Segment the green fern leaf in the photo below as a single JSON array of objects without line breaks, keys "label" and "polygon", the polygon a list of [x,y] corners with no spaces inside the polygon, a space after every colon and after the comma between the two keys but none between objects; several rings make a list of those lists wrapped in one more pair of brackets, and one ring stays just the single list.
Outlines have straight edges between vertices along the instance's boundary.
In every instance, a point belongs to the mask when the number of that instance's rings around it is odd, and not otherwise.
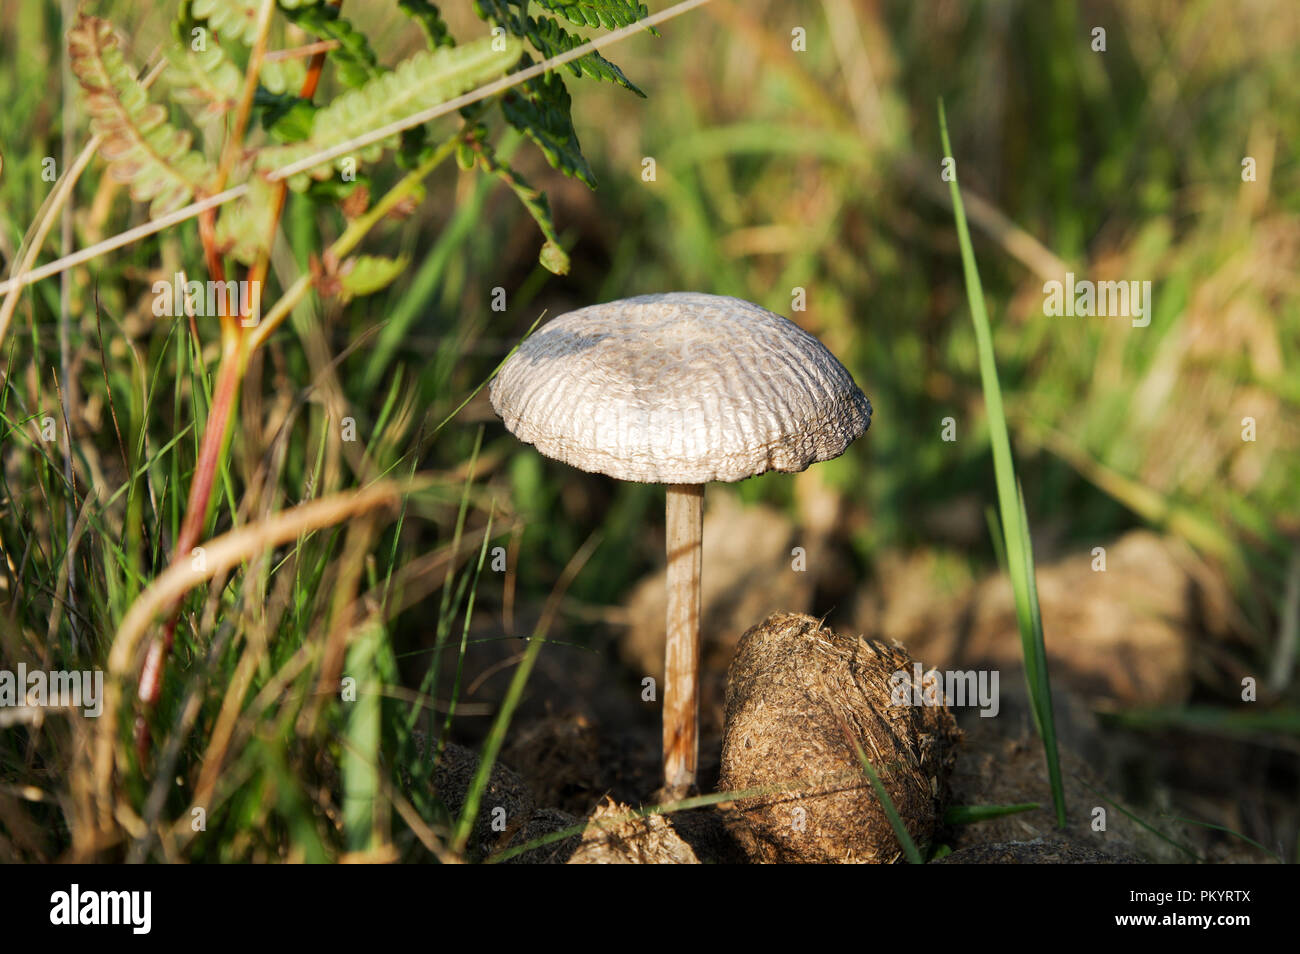
[{"label": "green fern leaf", "polygon": [[355,88],[376,77],[383,71],[366,37],[347,20],[341,17],[337,6],[304,5],[284,11],[287,18],[295,24],[323,39],[336,41],[339,45],[328,54],[337,67],[340,79],[348,86]]},{"label": "green fern leaf", "polygon": [[[296,162],[439,104],[506,73],[518,60],[523,48],[518,39],[486,37],[465,46],[419,51],[392,70],[377,77],[358,89],[347,91],[315,114],[311,136],[303,142],[263,149],[258,158],[259,169],[272,169]],[[350,169],[349,158],[372,162],[382,153],[381,143],[363,149],[358,157],[336,157],[332,165],[341,171]],[[332,174],[330,163],[291,178],[290,186],[299,191],[308,185],[308,176],[323,180]],[[382,145],[391,149],[392,139]]]},{"label": "green fern leaf", "polygon": [[269,93],[296,95],[305,83],[307,71],[305,63],[300,59],[285,59],[281,60],[264,60],[259,71],[259,82]]},{"label": "green fern leaf", "polygon": [[539,254],[539,263],[548,271],[558,276],[568,275],[571,265],[569,256],[562,246],[554,242],[549,241],[544,244]]},{"label": "green fern leaf", "polygon": [[[528,0],[475,0],[475,10],[481,19],[502,27],[511,35],[524,38],[545,58],[557,56],[585,43],[586,39],[565,29],[558,20],[551,16],[533,17],[527,13]],[[597,79],[613,82],[643,97],[644,93],[624,75],[620,68],[597,52],[592,52],[564,65],[576,76],[587,75]]]},{"label": "green fern leaf", "polygon": [[[508,122],[522,132],[537,145],[554,168],[594,189],[596,185],[595,176],[582,152],[570,112],[571,100],[562,78],[554,73],[548,73],[521,85],[502,100],[502,111]],[[526,55],[520,65],[528,66],[531,61]]]},{"label": "green fern leaf", "polygon": [[117,35],[108,21],[83,14],[68,34],[70,60],[73,72],[83,89],[93,130],[103,138],[99,150],[109,164],[110,176],[129,185],[133,199],[150,202],[150,215],[155,218],[183,205],[211,179],[212,168],[200,154],[190,149],[191,135],[168,124],[165,107],[149,101],[147,92],[123,57]]},{"label": "green fern leaf", "polygon": [[339,298],[344,304],[354,298],[372,294],[387,286],[406,270],[409,264],[409,259],[405,257],[394,259],[379,256],[359,255],[344,261],[339,270]]},{"label": "green fern leaf", "polygon": [[502,180],[513,192],[534,219],[546,241],[539,255],[539,262],[549,271],[558,275],[567,275],[570,266],[569,257],[562,248],[547,197],[544,193],[531,186],[522,176],[497,156],[490,143],[485,140],[486,130],[480,123],[470,137],[467,144],[477,156],[482,167]]},{"label": "green fern leaf", "polygon": [[[210,111],[219,112],[232,108],[242,91],[244,73],[232,60],[219,41],[221,34],[211,19],[203,19],[194,14],[195,1],[182,3],[172,26],[177,45],[167,53],[171,69],[167,75],[173,87],[183,91],[180,101],[206,105]],[[300,59],[280,60],[267,59],[263,61],[259,76],[260,85],[273,94],[297,93],[305,80],[306,66]],[[227,20],[222,21],[227,46],[245,49],[239,19],[226,12]]]},{"label": "green fern leaf", "polygon": [[254,104],[262,125],[277,143],[289,143],[302,141],[310,136],[315,113],[320,109],[309,101],[294,94],[282,94],[278,96],[259,89],[255,95]]},{"label": "green fern leaf", "polygon": [[[297,25],[325,39],[332,39],[339,45],[328,54],[337,67],[340,77],[347,86],[356,88],[386,72],[386,68],[381,66],[366,37],[348,21],[339,16],[338,6],[304,7],[295,11],[285,11],[288,18]],[[428,152],[426,133],[422,126],[404,131],[397,157],[399,165],[405,168],[414,168]],[[436,8],[431,8],[436,18]],[[442,45],[455,45],[451,42]]]},{"label": "green fern leaf", "polygon": [[238,199],[223,206],[216,224],[215,236],[218,249],[224,254],[229,254],[246,265],[251,265],[264,250],[272,228],[275,205],[273,187],[259,175],[252,175],[248,181],[249,191]]},{"label": "green fern leaf", "polygon": [[437,6],[425,0],[398,0],[398,7],[409,16],[417,21],[425,33],[430,49],[455,46],[455,40],[451,35],[450,31]]},{"label": "green fern leaf", "polygon": [[176,101],[190,105],[203,106],[208,113],[219,114],[235,107],[242,83],[242,73],[225,55],[220,46],[213,44],[200,52],[177,45],[170,48],[167,53],[169,68],[165,75],[169,84],[176,90]]},{"label": "green fern leaf", "polygon": [[611,30],[627,26],[647,16],[648,8],[643,4],[622,0],[536,0],[538,5],[549,12],[562,16],[575,26],[602,27]]},{"label": "green fern leaf", "polygon": [[250,46],[257,41],[257,22],[260,3],[256,0],[190,0],[190,14],[195,20],[206,21],[209,28],[224,40],[236,40]]}]

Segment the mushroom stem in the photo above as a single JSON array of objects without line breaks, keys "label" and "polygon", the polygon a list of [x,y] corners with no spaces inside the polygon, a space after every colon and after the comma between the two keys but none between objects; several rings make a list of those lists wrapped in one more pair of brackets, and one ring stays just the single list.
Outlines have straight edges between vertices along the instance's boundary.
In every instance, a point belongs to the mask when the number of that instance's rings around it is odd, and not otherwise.
[{"label": "mushroom stem", "polygon": [[663,720],[663,738],[665,791],[674,797],[682,797],[695,785],[698,759],[698,731],[702,538],[704,484],[668,485],[666,495],[667,583],[667,626]]}]

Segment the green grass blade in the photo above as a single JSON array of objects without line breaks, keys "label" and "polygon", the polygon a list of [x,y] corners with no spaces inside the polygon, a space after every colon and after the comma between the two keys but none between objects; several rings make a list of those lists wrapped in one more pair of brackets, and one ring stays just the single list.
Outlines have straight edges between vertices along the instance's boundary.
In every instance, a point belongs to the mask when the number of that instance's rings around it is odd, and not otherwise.
[{"label": "green grass blade", "polygon": [[364,626],[349,649],[346,672],[356,681],[356,699],[348,704],[340,774],[343,788],[343,815],[345,842],[349,851],[363,851],[373,847],[378,833],[375,824],[375,801],[380,788],[376,755],[379,750],[381,726],[381,695],[375,661],[385,636],[383,626],[376,620]]},{"label": "green grass blade", "polygon": [[1273,858],[1280,864],[1286,864],[1285,859],[1277,853],[1269,849],[1259,842],[1229,827],[1175,815],[1169,816],[1172,820],[1228,834],[1247,843]]},{"label": "green grass blade", "polygon": [[484,746],[475,775],[471,782],[453,837],[453,849],[459,854],[463,854],[479,811],[483,793],[487,787],[492,769],[503,745],[509,725],[546,636],[553,613],[569,583],[591,556],[599,542],[599,536],[593,535],[573,557],[563,573],[539,622],[515,672]]},{"label": "green grass blade", "polygon": [[440,754],[449,735],[456,712],[463,679],[464,664],[468,646],[468,639],[473,617],[478,585],[492,535],[493,520],[495,515],[493,509],[489,513],[477,563],[470,581],[464,616],[456,669],[450,694],[447,712],[437,747],[436,752]]},{"label": "green grass blade", "polygon": [[[1004,546],[1015,600],[1027,680],[1036,722],[1043,741],[1058,824],[1064,827],[1066,813],[1043,638],[1035,584],[1027,518],[1017,482],[993,346],[991,329],[954,163],[950,188],[968,298],[975,331],[983,392],[987,409]],[[940,131],[945,156],[953,155],[942,98],[938,106]]]},{"label": "green grass blade", "polygon": [[861,746],[855,739],[854,746],[864,773],[870,781],[900,844],[909,862],[913,864],[924,864],[924,859],[902,820],[892,800]]},{"label": "green grass blade", "polygon": [[1040,802],[1003,805],[950,806],[945,813],[944,822],[948,825],[964,825],[1034,810],[1041,807]]},{"label": "green grass blade", "polygon": [[1155,836],[1188,856],[1194,861],[1199,862],[1204,861],[1194,849],[1170,836],[1125,807],[1118,802],[1102,794],[1098,789],[1084,781],[1080,780],[1084,786],[1094,793],[1097,797],[1111,806],[1136,824]]}]

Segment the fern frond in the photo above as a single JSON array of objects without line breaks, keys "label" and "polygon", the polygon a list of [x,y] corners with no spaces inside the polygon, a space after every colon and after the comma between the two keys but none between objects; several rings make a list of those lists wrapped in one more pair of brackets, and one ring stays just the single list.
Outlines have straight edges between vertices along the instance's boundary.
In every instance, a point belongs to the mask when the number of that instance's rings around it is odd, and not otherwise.
[{"label": "fern frond", "polygon": [[500,178],[513,192],[532,217],[546,240],[539,255],[539,263],[554,274],[563,275],[568,274],[570,267],[569,257],[562,247],[553,219],[547,196],[532,186],[508,164],[502,161],[485,138],[486,130],[480,125],[467,143],[484,169]]},{"label": "fern frond", "polygon": [[[196,5],[203,9],[198,0],[190,0],[182,3],[173,24],[173,34],[177,43],[167,54],[171,68],[167,74],[172,87],[184,92],[180,101],[206,105],[210,112],[222,112],[232,107],[242,90],[243,72],[230,54],[232,47],[247,51],[242,39],[244,32],[241,19],[228,11],[213,15],[224,18],[220,31],[211,16],[201,17],[194,13]],[[260,84],[271,94],[297,93],[305,80],[306,66],[300,59],[275,60],[268,58],[263,61],[259,75]],[[252,8],[244,6],[244,14]]]},{"label": "fern frond", "polygon": [[[539,147],[552,167],[594,189],[596,185],[594,173],[583,155],[570,112],[571,100],[562,78],[555,73],[549,73],[526,82],[502,100],[502,112],[509,123],[522,132]],[[531,65],[531,59],[525,55],[522,66]]]},{"label": "fern frond", "polygon": [[[269,170],[301,160],[439,104],[506,73],[518,61],[523,45],[515,38],[486,37],[465,46],[419,51],[398,65],[392,72],[384,73],[356,89],[345,92],[314,115],[311,136],[302,142],[266,148],[258,155],[258,168]],[[323,180],[332,174],[330,163],[291,178],[290,186],[299,191],[308,185],[308,176]],[[384,151],[378,143],[364,149],[358,159],[371,162]],[[335,158],[333,168],[348,169],[347,156]],[[396,137],[381,145],[390,149]]]},{"label": "fern frond", "polygon": [[340,78],[350,87],[358,87],[383,72],[366,36],[355,28],[349,21],[341,17],[337,6],[302,5],[282,11],[291,22],[323,39],[335,40],[339,45],[328,54],[338,68]]},{"label": "fern frond", "polygon": [[450,31],[437,6],[427,0],[398,0],[398,7],[406,14],[417,21],[425,33],[429,48],[434,49],[456,45]]},{"label": "fern frond", "polygon": [[394,259],[380,256],[360,255],[345,260],[340,266],[338,276],[338,297],[343,304],[357,297],[373,294],[390,284],[409,267],[409,258],[404,256]]},{"label": "fern frond", "polygon": [[538,5],[549,12],[562,16],[575,26],[602,27],[612,30],[630,25],[645,17],[649,13],[646,5],[625,0],[536,0]]},{"label": "fern frond", "polygon": [[[257,22],[260,5],[259,0],[191,0],[187,14],[193,21],[202,23],[222,40],[250,46],[257,41]],[[300,89],[306,74],[305,65],[298,59],[283,60],[264,60],[259,72],[258,81],[272,94],[280,94]],[[293,15],[303,15],[308,9],[319,9],[316,5],[317,0],[300,0],[293,7]]]},{"label": "fern frond", "polygon": [[226,56],[221,47],[214,43],[201,52],[174,44],[167,52],[169,67],[165,75],[167,81],[177,93],[177,101],[190,105],[204,106],[206,112],[218,114],[233,108],[239,95],[242,78],[240,71]]},{"label": "fern frond", "polygon": [[[527,82],[504,97],[500,103],[506,120],[534,142],[554,168],[595,188],[595,176],[582,153],[571,115],[571,101],[562,77],[553,72]],[[503,28],[509,33],[527,40],[543,57],[554,57],[585,43],[585,38],[568,31],[552,16],[532,17],[528,12],[529,0],[475,0],[475,12],[483,19]],[[561,15],[575,25],[615,29],[633,24],[648,14],[646,6],[629,0],[537,0],[541,9]],[[566,64],[576,77],[586,75],[616,83],[644,97],[644,93],[626,78],[619,67],[595,52]],[[521,65],[529,65],[532,61],[526,55]]]},{"label": "fern frond", "polygon": [[206,21],[209,28],[224,40],[236,40],[250,46],[257,41],[258,0],[190,0],[190,14],[195,20]]},{"label": "fern frond", "polygon": [[236,200],[222,207],[215,229],[215,239],[220,252],[232,256],[245,265],[252,265],[265,249],[274,220],[275,205],[273,187],[259,175],[254,174],[248,179],[249,191]]},{"label": "fern frond", "polygon": [[[356,88],[386,72],[387,68],[380,65],[365,35],[340,15],[337,5],[324,5],[284,11],[290,21],[322,38],[334,40],[338,44],[328,55],[337,68],[340,77],[347,86]],[[404,131],[401,138],[401,145],[396,158],[402,168],[414,168],[427,153],[426,132],[421,126]],[[433,18],[438,16],[437,9],[430,6]],[[448,42],[442,45],[455,45],[448,36]],[[438,44],[431,44],[429,48],[436,48]]]},{"label": "fern frond", "polygon": [[[533,17],[527,13],[528,0],[475,0],[474,7],[480,18],[502,27],[511,35],[526,39],[545,58],[557,56],[585,43],[586,39],[567,30],[552,16]],[[574,76],[588,75],[594,78],[613,82],[643,97],[644,93],[624,75],[620,68],[595,51],[565,64]],[[602,8],[616,6],[608,3],[596,4]],[[574,9],[584,5],[574,4]]]},{"label": "fern frond", "polygon": [[259,82],[269,92],[276,95],[288,94],[296,96],[306,80],[307,68],[303,60],[291,58],[278,60],[264,60],[259,71]]},{"label": "fern frond", "polygon": [[150,215],[155,218],[182,206],[210,180],[213,170],[203,156],[189,148],[193,137],[169,124],[164,106],[149,102],[147,92],[123,57],[115,31],[108,21],[83,14],[68,34],[70,65],[84,92],[93,130],[103,138],[98,152],[108,161],[110,176],[129,186],[133,199],[150,202]]}]

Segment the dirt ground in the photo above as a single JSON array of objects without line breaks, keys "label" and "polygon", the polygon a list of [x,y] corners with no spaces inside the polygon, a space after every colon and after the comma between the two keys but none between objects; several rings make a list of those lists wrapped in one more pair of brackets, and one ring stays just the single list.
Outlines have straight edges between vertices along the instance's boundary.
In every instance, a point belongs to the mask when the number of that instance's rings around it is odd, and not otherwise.
[{"label": "dirt ground", "polygon": [[[1097,571],[1095,553],[1068,554],[1040,565],[1038,579],[1052,679],[1068,814],[1065,829],[1056,827],[1043,752],[1028,708],[1010,588],[1004,577],[946,580],[924,552],[884,564],[864,586],[844,577],[844,557],[802,532],[809,570],[790,571],[793,527],[772,510],[723,503],[710,509],[705,532],[704,632],[699,789],[710,794],[718,784],[726,674],[741,634],[774,610],[817,614],[834,605],[826,625],[904,648],[928,668],[996,669],[1000,676],[999,709],[991,719],[972,707],[953,710],[963,734],[951,776],[951,806],[1041,804],[1036,810],[940,829],[933,846],[945,862],[1267,862],[1294,857],[1300,815],[1294,796],[1300,777],[1300,753],[1293,739],[1174,729],[1136,730],[1117,725],[1114,712],[1216,701],[1213,690],[1240,678],[1229,602],[1221,586],[1177,545],[1153,534],[1136,531],[1106,545],[1106,571]],[[649,819],[627,819],[633,809],[650,805],[659,783],[660,709],[642,698],[643,678],[662,679],[662,574],[635,587],[615,624],[558,623],[554,643],[544,646],[499,760],[512,785],[526,792],[527,814],[502,834],[484,836],[483,854],[588,822],[587,831],[518,858],[533,862],[742,862],[748,859],[726,825],[730,803]],[[466,662],[466,704],[500,700],[525,642],[502,637],[502,621],[480,615]],[[489,718],[460,718],[456,742],[472,748],[482,741]],[[1227,829],[1259,842],[1262,848],[1211,826]],[[455,802],[454,784],[442,796]]]}]

